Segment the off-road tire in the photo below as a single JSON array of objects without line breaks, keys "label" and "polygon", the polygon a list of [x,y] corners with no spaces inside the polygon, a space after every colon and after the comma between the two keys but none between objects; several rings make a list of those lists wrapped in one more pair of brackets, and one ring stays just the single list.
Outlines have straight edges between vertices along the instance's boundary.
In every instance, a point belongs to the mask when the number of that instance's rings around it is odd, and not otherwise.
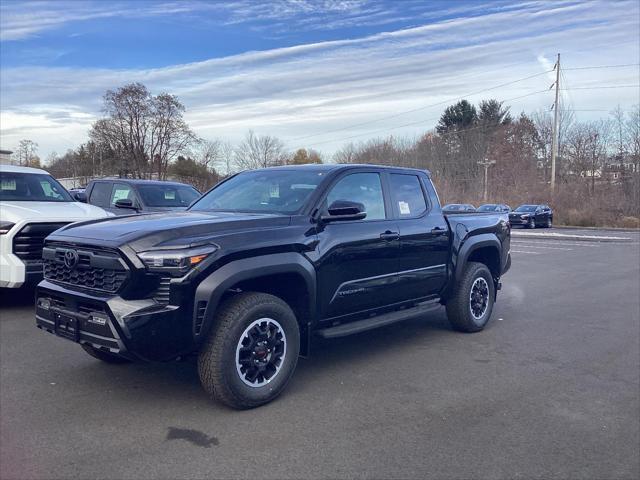
[{"label": "off-road tire", "polygon": [[[213,326],[206,341],[201,348],[198,359],[198,372],[202,386],[211,398],[236,409],[245,409],[257,407],[271,401],[283,391],[294,372],[298,359],[300,343],[299,327],[295,315],[287,303],[275,296],[263,293],[248,292],[233,295],[220,307]],[[286,334],[286,351],[279,370],[267,384],[258,387],[246,385],[241,378],[236,366],[236,350],[244,332],[252,323],[261,318],[269,318],[277,321]]]},{"label": "off-road tire", "polygon": [[[457,280],[453,296],[449,298],[446,304],[447,317],[454,329],[459,331],[471,333],[481,331],[487,324],[491,316],[495,294],[495,288],[491,273],[485,264],[474,262],[469,262],[465,268],[460,278]],[[477,319],[472,316],[470,295],[474,282],[479,278],[484,278],[488,289],[488,296],[486,309],[481,317]]]},{"label": "off-road tire", "polygon": [[81,346],[84,351],[91,356],[102,361],[106,363],[115,364],[122,364],[131,363],[131,360],[127,359],[111,353],[97,349],[90,345],[86,344],[82,344]]}]

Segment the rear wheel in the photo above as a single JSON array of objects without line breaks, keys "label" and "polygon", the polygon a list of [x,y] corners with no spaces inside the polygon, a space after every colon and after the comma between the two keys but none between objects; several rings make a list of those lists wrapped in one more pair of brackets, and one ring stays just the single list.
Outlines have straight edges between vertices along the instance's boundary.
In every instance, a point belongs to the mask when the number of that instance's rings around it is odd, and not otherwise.
[{"label": "rear wheel", "polygon": [[484,328],[491,316],[495,295],[493,279],[491,273],[485,264],[475,262],[469,262],[462,275],[455,285],[455,291],[452,297],[447,301],[446,308],[448,318],[453,327],[457,330],[465,332],[477,332]]},{"label": "rear wheel", "polygon": [[299,330],[296,318],[290,307],[282,300],[272,295],[261,293],[242,293],[232,297],[221,307],[214,326],[199,355],[198,368],[201,384],[211,397],[234,408],[243,409],[256,407],[271,401],[284,390],[296,367],[299,351]]},{"label": "rear wheel", "polygon": [[106,363],[116,364],[120,364],[131,363],[131,360],[127,359],[103,350],[97,349],[90,345],[86,344],[82,344],[81,346],[85,352],[89,354],[89,355]]}]

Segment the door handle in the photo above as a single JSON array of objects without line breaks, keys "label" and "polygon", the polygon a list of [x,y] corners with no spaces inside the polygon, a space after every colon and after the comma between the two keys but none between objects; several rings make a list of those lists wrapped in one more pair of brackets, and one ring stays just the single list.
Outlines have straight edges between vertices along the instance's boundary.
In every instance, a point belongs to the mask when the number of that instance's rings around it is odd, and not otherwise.
[{"label": "door handle", "polygon": [[383,233],[380,234],[380,238],[383,240],[388,241],[399,240],[400,236],[399,232],[393,232],[388,230]]},{"label": "door handle", "polygon": [[436,235],[442,235],[446,233],[446,229],[442,227],[435,227],[431,229],[431,234]]}]

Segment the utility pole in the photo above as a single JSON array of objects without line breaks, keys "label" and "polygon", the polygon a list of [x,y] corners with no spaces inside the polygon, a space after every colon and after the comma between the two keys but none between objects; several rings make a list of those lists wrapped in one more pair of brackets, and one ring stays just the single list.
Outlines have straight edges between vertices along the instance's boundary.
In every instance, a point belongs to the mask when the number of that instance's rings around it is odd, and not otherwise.
[{"label": "utility pole", "polygon": [[558,150],[558,123],[559,119],[558,115],[559,105],[559,92],[560,70],[560,55],[558,52],[557,57],[557,61],[555,65],[556,74],[555,89],[554,114],[554,119],[552,137],[551,162],[551,195],[553,196],[555,193],[556,167],[556,161]]},{"label": "utility pole", "polygon": [[478,164],[482,166],[484,166],[484,185],[483,202],[485,203],[487,202],[488,182],[488,168],[492,165],[496,163],[496,161],[494,160],[489,160],[485,158],[483,161],[479,161]]}]

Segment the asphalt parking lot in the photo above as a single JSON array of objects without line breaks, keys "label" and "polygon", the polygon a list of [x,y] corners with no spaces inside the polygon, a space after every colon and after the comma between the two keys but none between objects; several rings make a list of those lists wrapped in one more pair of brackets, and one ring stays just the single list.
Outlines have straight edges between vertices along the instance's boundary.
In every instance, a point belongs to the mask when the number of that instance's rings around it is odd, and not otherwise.
[{"label": "asphalt parking lot", "polygon": [[19,478],[582,478],[640,478],[640,237],[637,232],[583,231],[589,235],[608,234],[629,237],[632,241],[608,243],[513,237],[513,269],[505,276],[490,326],[478,335],[452,332],[441,309],[426,317],[339,340],[314,342],[314,356],[301,362],[285,394],[273,403],[251,411],[233,411],[209,401],[199,386],[194,361],[159,364],[106,365],[88,356],[76,345],[35,329],[30,292],[2,292],[0,312],[0,478]]}]

